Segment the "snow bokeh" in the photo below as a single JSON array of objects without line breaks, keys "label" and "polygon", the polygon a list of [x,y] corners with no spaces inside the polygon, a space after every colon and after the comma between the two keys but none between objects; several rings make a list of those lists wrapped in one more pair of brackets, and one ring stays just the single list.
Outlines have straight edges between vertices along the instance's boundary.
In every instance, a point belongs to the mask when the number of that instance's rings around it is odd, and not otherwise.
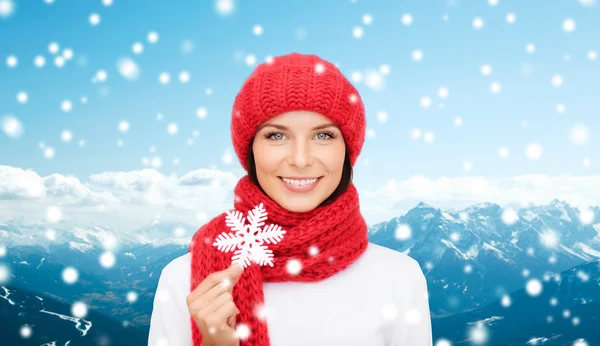
[{"label": "snow bokeh", "polygon": [[[373,185],[363,183],[364,215],[371,224],[400,216],[423,199],[437,206],[460,208],[480,200],[501,203],[497,225],[510,233],[535,219],[530,210],[519,210],[517,203],[545,204],[556,198],[569,201],[580,208],[567,216],[587,232],[597,232],[598,178],[593,176],[597,159],[593,150],[594,119],[580,109],[584,103],[585,73],[597,66],[597,47],[577,42],[592,26],[579,12],[562,13],[543,29],[553,42],[572,39],[573,49],[554,52],[545,38],[534,36],[508,40],[501,35],[529,24],[530,17],[504,0],[489,0],[477,11],[466,14],[457,1],[449,0],[431,18],[407,7],[393,13],[389,23],[373,6],[350,1],[358,10],[339,34],[354,54],[370,52],[368,58],[354,61],[349,55],[332,53],[342,70],[363,94],[369,125],[366,135],[372,148],[364,152],[356,169],[373,169],[368,175]],[[218,143],[217,122],[233,114],[219,99],[233,91],[200,67],[200,57],[213,51],[206,43],[189,33],[175,37],[150,23],[118,47],[112,47],[104,60],[83,46],[60,35],[51,35],[39,45],[21,49],[7,46],[2,67],[5,73],[20,79],[30,69],[38,81],[44,73],[56,73],[56,81],[49,86],[61,91],[48,102],[47,113],[30,111],[43,103],[48,86],[6,85],[10,102],[2,112],[2,133],[10,156],[33,147],[32,169],[0,166],[0,194],[5,202],[3,211],[49,224],[38,233],[45,241],[58,243],[75,219],[112,222],[127,230],[156,216],[157,220],[178,217],[194,225],[203,224],[230,205],[231,190],[242,173],[230,144]],[[295,23],[285,30],[257,18],[243,22],[244,43],[225,53],[215,51],[213,56],[240,57],[213,67],[225,78],[236,79],[262,62],[271,62],[275,52],[256,45],[259,40],[270,42],[279,34],[310,51],[310,44],[326,36],[308,23]],[[464,70],[459,81],[447,78],[454,62],[439,52],[443,44],[426,38],[396,41],[397,57],[367,49],[384,34],[420,37],[418,30],[440,26],[464,28]],[[564,260],[556,251],[566,244],[558,229],[539,229],[534,243],[523,246],[522,253],[552,267]],[[103,0],[79,15],[80,28],[100,35],[113,24],[122,3]],[[560,279],[558,274],[540,273],[532,265],[515,271],[532,299],[546,292],[550,284]],[[118,268],[125,254],[120,253],[121,239],[109,236],[104,239],[93,264],[109,272]],[[209,3],[209,13],[228,25],[243,18],[234,0],[219,0]],[[98,157],[106,169],[70,178],[71,169],[64,164],[82,157]],[[391,227],[390,240],[409,245],[425,230],[400,222]],[[501,57],[470,43],[470,37],[487,41],[492,33],[516,54]],[[452,157],[441,153],[453,143],[480,137],[481,152]],[[10,0],[0,0],[0,21],[19,20],[26,5]],[[591,176],[566,177],[542,173],[550,162],[575,170],[585,167]],[[80,284],[78,267],[68,266],[55,276],[61,285]],[[454,230],[444,235],[441,246],[458,248],[469,239],[468,234]],[[560,309],[566,313],[548,317],[551,322],[563,318],[575,328],[590,322],[574,311]],[[481,269],[476,262],[464,261],[455,272],[469,280],[478,277]],[[79,73],[88,85],[76,91],[61,90],[58,81],[74,82]],[[541,113],[561,129],[543,138],[545,123],[529,113]],[[34,113],[51,119],[56,128],[44,135],[42,122],[31,121]],[[497,297],[505,310],[516,307],[511,296],[499,290]],[[193,234],[180,226],[169,230],[169,235],[182,241]],[[483,342],[489,334],[479,326],[472,330],[471,343]],[[291,276],[302,272],[302,261],[290,260],[285,267]],[[150,88],[160,88],[164,100],[139,100],[134,93],[151,98]],[[378,160],[379,141],[399,150]],[[477,216],[465,212],[449,222],[477,223]],[[202,168],[207,148],[214,148],[214,167]],[[433,179],[422,174],[439,165],[449,172]],[[594,278],[587,270],[576,271],[577,282],[588,283]],[[43,9],[58,12],[62,1],[44,0]],[[572,3],[584,10],[596,6],[596,0],[579,0]],[[527,93],[522,94],[531,109],[512,100],[532,83]],[[572,162],[553,161],[562,151],[574,156]],[[133,304],[139,292],[132,291],[118,298]],[[104,119],[85,130],[81,121],[98,118]],[[499,244],[488,244],[483,251],[498,254]],[[320,256],[320,249],[315,246],[305,249],[310,256]],[[190,59],[176,64],[164,60],[166,56]],[[15,273],[5,266],[0,276],[7,280]],[[422,267],[433,271],[437,262],[428,260]],[[0,258],[12,253],[10,248],[0,247]],[[324,64],[315,64],[314,73],[324,73]],[[435,346],[450,346],[450,340],[439,339]],[[133,168],[113,167],[121,159]],[[592,251],[583,244],[575,256]],[[576,63],[584,74],[575,76],[572,69]],[[371,179],[376,172],[384,172],[385,179]],[[489,127],[480,127],[483,117],[489,117]],[[542,95],[544,100],[534,106],[533,98]],[[57,167],[65,167],[65,172],[53,174]],[[559,305],[555,297],[546,304]],[[80,304],[76,315],[85,315]],[[406,153],[420,153],[415,159]],[[473,294],[470,285],[464,295]],[[79,154],[71,150],[90,150]],[[588,344],[581,339],[576,346]],[[472,257],[474,251],[462,253]]]}]

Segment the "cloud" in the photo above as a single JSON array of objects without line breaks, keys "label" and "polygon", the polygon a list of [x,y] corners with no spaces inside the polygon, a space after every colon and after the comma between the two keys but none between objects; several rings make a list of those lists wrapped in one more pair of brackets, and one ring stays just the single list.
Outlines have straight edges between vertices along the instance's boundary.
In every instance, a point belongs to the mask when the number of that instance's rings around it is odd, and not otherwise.
[{"label": "cloud", "polygon": [[[147,169],[124,172],[107,172],[91,175],[88,182],[84,182],[75,177],[57,174],[41,177],[34,171],[0,165],[0,215],[43,219],[47,206],[60,206],[66,219],[82,219],[84,223],[94,222],[116,228],[124,224],[130,229],[146,224],[149,220],[160,219],[183,222],[193,225],[200,225],[231,207],[233,202],[233,190],[239,178],[232,173],[215,169],[200,169],[189,172],[180,177],[173,175],[167,176],[154,169]],[[374,190],[364,189],[357,183],[361,201],[361,211],[369,224],[385,221],[404,214],[421,201],[441,209],[461,209],[477,203],[490,202],[503,206],[507,205],[546,204],[554,199],[562,200],[580,209],[600,205],[600,176],[549,176],[542,173],[502,178],[474,176],[429,178],[418,174],[403,180],[390,180]]]},{"label": "cloud", "polygon": [[167,177],[155,169],[142,169],[144,170],[125,172],[107,172],[99,174],[94,174],[89,177],[90,181],[95,184],[111,188],[117,191],[140,192],[146,191],[151,187],[164,182]]},{"label": "cloud", "polygon": [[109,203],[117,203],[117,201],[110,193],[99,191],[93,191],[76,177],[53,174],[46,177],[42,177],[35,172],[29,169],[24,169],[8,166],[0,166],[0,200],[10,200],[14,202],[21,201],[44,201],[50,204],[70,205],[74,204],[83,205],[89,205]]},{"label": "cloud", "polygon": [[36,199],[45,196],[46,191],[43,179],[35,172],[28,169],[26,170],[9,166],[0,165],[0,200]]},{"label": "cloud", "polygon": [[177,193],[177,178],[172,176],[166,176],[154,169],[143,169],[143,170],[124,172],[106,172],[99,174],[90,175],[90,182],[96,186],[104,188],[108,191],[122,204],[130,204],[134,203],[139,204],[161,205],[165,203],[170,199],[176,197]]},{"label": "cloud", "polygon": [[237,179],[233,174],[227,172],[219,171],[215,169],[198,169],[187,173],[179,179],[180,184],[184,186],[188,186],[199,185],[204,186],[227,185],[231,185],[236,183]]},{"label": "cloud", "polygon": [[404,180],[390,180],[385,184],[374,190],[368,190],[361,193],[361,209],[368,221],[375,222],[386,220],[403,214],[418,203],[422,201],[439,209],[460,209],[477,203],[490,202],[502,205],[544,205],[555,199],[562,200],[579,209],[600,205],[600,176],[571,176],[567,175],[551,176],[543,174],[530,174],[511,177],[498,178],[475,176],[431,179],[421,175],[416,175]]},{"label": "cloud", "polygon": [[115,203],[118,201],[109,192],[99,191],[93,191],[87,186],[82,183],[78,178],[70,176],[66,176],[58,174],[53,174],[43,178],[46,190],[46,197],[54,198],[60,202],[59,204],[69,205],[72,204],[83,204],[94,205],[110,203]]},{"label": "cloud", "polygon": [[0,165],[0,216],[5,217],[25,217],[29,220],[45,221],[47,208],[51,206],[60,208],[65,220],[74,222],[81,221],[87,226],[90,222],[117,228],[121,226],[132,228],[142,225],[153,219],[173,220],[195,225],[206,222],[208,218],[217,215],[230,208],[233,201],[233,189],[239,178],[232,173],[209,169],[200,169],[189,172],[181,177],[174,175],[167,176],[154,169],[147,169],[124,172],[106,172],[89,176],[88,181],[82,181],[76,177],[57,174],[41,177],[34,171]]},{"label": "cloud", "polygon": [[192,203],[203,204],[208,195],[212,199],[223,197],[227,193],[227,189],[233,189],[238,179],[232,173],[220,171],[213,169],[200,169],[188,172],[180,178],[175,175],[166,176],[155,169],[143,169],[143,170],[124,172],[106,172],[90,176],[90,182],[96,186],[104,188],[123,204],[137,203],[167,206],[171,208],[184,208]]},{"label": "cloud", "polygon": [[53,174],[46,177],[42,177],[32,170],[25,170],[8,166],[0,166],[0,200],[31,200],[46,201],[61,205],[68,205],[78,203],[99,204],[140,204],[181,206],[198,201],[206,201],[207,194],[212,199],[231,195],[228,191],[233,189],[238,179],[233,173],[220,171],[213,169],[200,169],[189,172],[180,178],[175,175],[167,176],[154,169],[147,169],[124,172],[107,172],[91,175],[88,182],[82,182],[77,177]]}]

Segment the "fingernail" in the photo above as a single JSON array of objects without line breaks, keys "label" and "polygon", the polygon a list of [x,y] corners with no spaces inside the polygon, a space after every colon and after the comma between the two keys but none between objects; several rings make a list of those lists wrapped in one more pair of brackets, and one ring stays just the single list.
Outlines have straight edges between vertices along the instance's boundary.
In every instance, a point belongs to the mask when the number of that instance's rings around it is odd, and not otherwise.
[{"label": "fingernail", "polygon": [[240,272],[241,274],[244,270],[243,266],[240,264],[236,263],[235,265],[234,263],[234,271],[239,274]]}]

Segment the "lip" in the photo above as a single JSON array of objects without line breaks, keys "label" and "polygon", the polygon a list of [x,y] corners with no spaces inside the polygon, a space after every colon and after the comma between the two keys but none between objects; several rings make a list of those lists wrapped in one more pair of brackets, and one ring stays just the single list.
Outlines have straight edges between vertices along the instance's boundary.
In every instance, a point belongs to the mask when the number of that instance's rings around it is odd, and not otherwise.
[{"label": "lip", "polygon": [[[301,186],[296,186],[285,182],[282,177],[278,177],[279,179],[285,187],[289,190],[293,192],[300,193],[306,193],[312,191],[317,185],[320,181],[322,177],[318,177],[317,179],[318,180],[313,183],[309,185]],[[307,179],[316,179],[314,178],[289,178],[292,179],[296,179],[300,180]]]}]

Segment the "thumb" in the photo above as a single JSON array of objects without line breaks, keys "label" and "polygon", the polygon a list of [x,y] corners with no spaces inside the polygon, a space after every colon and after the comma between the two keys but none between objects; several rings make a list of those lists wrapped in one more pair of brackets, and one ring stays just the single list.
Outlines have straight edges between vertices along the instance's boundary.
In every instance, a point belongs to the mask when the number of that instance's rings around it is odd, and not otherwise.
[{"label": "thumb", "polygon": [[232,285],[232,286],[236,284],[244,271],[244,267],[240,264],[236,263],[232,263],[232,265],[228,268],[228,272],[229,272]]}]

